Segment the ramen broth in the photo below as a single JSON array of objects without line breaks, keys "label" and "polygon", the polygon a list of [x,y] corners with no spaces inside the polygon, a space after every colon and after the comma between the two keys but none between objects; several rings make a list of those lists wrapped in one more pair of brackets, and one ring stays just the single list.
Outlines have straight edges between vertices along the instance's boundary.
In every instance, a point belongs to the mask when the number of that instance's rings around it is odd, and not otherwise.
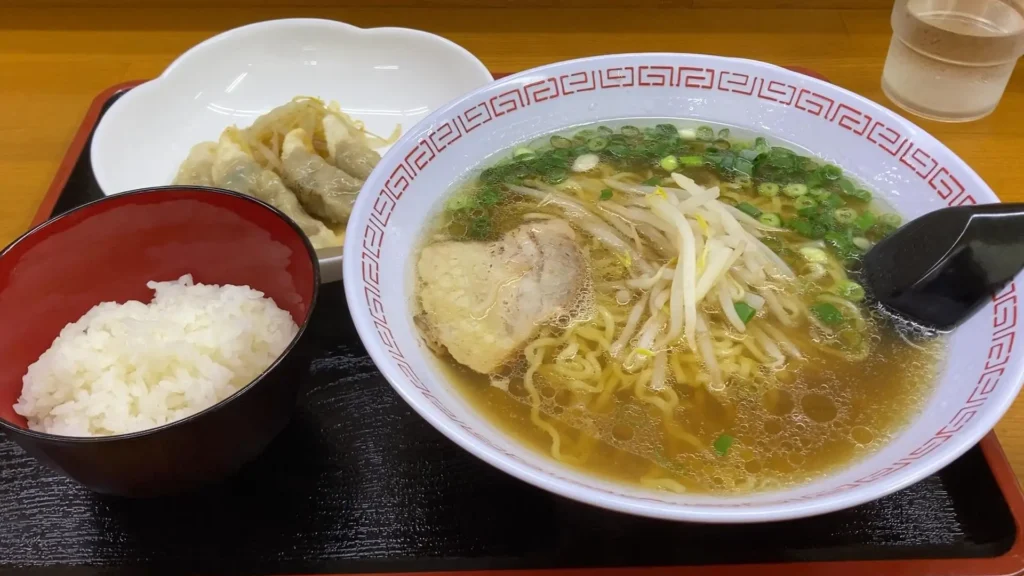
[{"label": "ramen broth", "polygon": [[[568,465],[604,478],[679,493],[735,493],[788,488],[844,467],[885,445],[915,416],[931,389],[945,342],[907,336],[867,303],[857,279],[858,256],[900,224],[898,216],[837,168],[787,147],[772,146],[763,138],[733,137],[728,130],[666,122],[649,126],[585,126],[511,151],[454,192],[423,240],[424,248],[454,242],[499,244],[527,223],[568,221],[586,272],[574,297],[536,327],[514,352],[487,374],[456,361],[458,342],[438,336],[452,320],[424,310],[416,319],[456,390],[481,414],[513,438]],[[728,255],[732,258],[689,319],[676,302],[676,268],[686,268],[685,243],[659,216],[668,208],[679,210],[693,233],[695,283]],[[628,252],[609,238],[587,216],[596,214],[630,244]],[[499,281],[498,293],[480,317],[508,305],[507,284]],[[417,306],[428,304],[424,279],[417,285]],[[754,241],[770,249],[782,263],[757,252]],[[717,197],[692,211],[702,195]]]}]

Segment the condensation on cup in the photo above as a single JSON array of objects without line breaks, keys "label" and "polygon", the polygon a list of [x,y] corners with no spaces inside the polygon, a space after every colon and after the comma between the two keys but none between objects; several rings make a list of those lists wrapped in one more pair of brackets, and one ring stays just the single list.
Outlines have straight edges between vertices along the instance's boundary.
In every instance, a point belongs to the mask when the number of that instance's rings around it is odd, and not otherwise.
[{"label": "condensation on cup", "polygon": [[894,103],[912,113],[929,119],[951,122],[964,122],[984,117],[992,112],[1000,100],[1018,59],[1024,51],[1024,12],[1017,0],[896,0],[891,17],[893,33],[882,77],[882,90]]}]

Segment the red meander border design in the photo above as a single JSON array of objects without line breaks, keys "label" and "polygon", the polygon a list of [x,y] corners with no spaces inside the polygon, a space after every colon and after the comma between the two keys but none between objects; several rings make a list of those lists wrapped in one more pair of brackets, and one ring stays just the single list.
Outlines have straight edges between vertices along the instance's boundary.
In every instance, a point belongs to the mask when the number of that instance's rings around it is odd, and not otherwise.
[{"label": "red meander border design", "polygon": [[[470,106],[440,124],[410,148],[378,193],[363,234],[361,260],[363,289],[369,312],[384,348],[411,383],[433,405],[460,428],[491,449],[526,466],[526,461],[496,445],[459,419],[435,397],[406,360],[390,328],[381,297],[379,269],[386,229],[393,211],[419,173],[450,146],[488,122],[539,103],[590,91],[634,87],[663,87],[728,92],[755,97],[797,109],[849,131],[882,149],[927,183],[949,207],[977,203],[951,170],[897,129],[849,104],[785,82],[722,69],[689,66],[637,65],[588,70],[554,76],[509,89]],[[758,504],[726,503],[696,504],[702,507],[741,507],[804,501],[846,491],[880,480],[914,463],[951,439],[973,419],[991,394],[995,391],[1010,359],[1015,340],[1018,315],[1015,282],[993,298],[993,332],[986,363],[969,398],[952,419],[923,444],[889,466],[846,484],[806,496]],[[635,496],[588,486],[592,489],[635,500],[672,504],[664,500]],[[563,481],[583,486],[574,480],[545,472]]]}]

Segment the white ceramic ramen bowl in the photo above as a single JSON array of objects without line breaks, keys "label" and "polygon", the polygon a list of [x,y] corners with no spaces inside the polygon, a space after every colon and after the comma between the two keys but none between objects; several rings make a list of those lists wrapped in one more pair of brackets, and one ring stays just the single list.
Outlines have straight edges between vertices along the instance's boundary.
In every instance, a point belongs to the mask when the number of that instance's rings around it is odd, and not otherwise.
[{"label": "white ceramic ramen bowl", "polygon": [[[287,19],[252,24],[225,32],[196,45],[176,59],[159,77],[129,91],[115,103],[98,124],[91,146],[91,163],[97,180],[105,195],[170,183],[193,144],[214,139],[229,125],[249,126],[256,117],[301,95],[338,101],[344,111],[364,123],[371,132],[387,137],[398,123],[407,131],[436,108],[466,92],[492,81],[492,76],[475,56],[447,39],[421,31],[398,28],[362,29],[335,21],[311,19]],[[341,248],[318,251],[324,281],[338,280],[341,272]]]},{"label": "white ceramic ramen bowl", "polygon": [[947,205],[997,202],[997,197],[973,170],[933,137],[889,110],[844,89],[779,67],[754,61],[688,54],[633,54],[591,58],[554,64],[508,77],[464,96],[434,113],[398,142],[368,183],[349,223],[344,262],[345,288],[353,319],[373,360],[402,397],[436,428],[470,452],[506,472],[549,491],[590,504],[638,515],[698,522],[758,522],[815,515],[863,503],[908,486],[943,467],[981,439],[1005,412],[1019,390],[1024,365],[1021,345],[1014,348],[1019,332],[1017,283],[1013,283],[951,336],[945,366],[921,412],[901,434],[873,455],[820,480],[789,490],[739,496],[673,495],[610,482],[571,469],[518,443],[481,417],[450,386],[414,330],[411,305],[412,256],[429,217],[441,208],[448,191],[494,154],[547,133],[575,125],[636,117],[683,118],[744,128],[765,134],[771,140],[795,143],[840,166],[870,186],[908,219]]}]

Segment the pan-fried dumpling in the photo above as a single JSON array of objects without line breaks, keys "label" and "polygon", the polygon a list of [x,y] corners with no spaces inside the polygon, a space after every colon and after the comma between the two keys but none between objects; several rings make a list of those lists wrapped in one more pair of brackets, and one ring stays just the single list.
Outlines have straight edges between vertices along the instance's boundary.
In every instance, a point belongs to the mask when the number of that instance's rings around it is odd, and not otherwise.
[{"label": "pan-fried dumpling", "polygon": [[282,176],[287,184],[296,194],[304,207],[313,215],[333,223],[342,224],[347,222],[357,195],[362,186],[363,181],[330,164],[313,150],[309,137],[303,129],[298,128],[289,132],[284,139],[281,156],[282,166]]},{"label": "pan-fried dumpling", "polygon": [[202,142],[192,147],[187,157],[181,165],[172,183],[178,185],[213,186],[213,181],[211,171],[215,159],[217,144],[213,142]]},{"label": "pan-fried dumpling", "polygon": [[341,245],[341,239],[321,222],[312,217],[304,210],[293,192],[286,187],[279,176],[272,171],[265,169],[243,150],[227,130],[221,137],[216,149],[216,157],[211,170],[214,185],[253,196],[270,204],[290,217],[303,231],[309,237],[315,249]]},{"label": "pan-fried dumpling", "polygon": [[328,155],[328,160],[340,169],[353,176],[365,180],[380,160],[380,154],[370,148],[361,139],[356,137],[343,117],[333,113],[328,113],[323,119],[322,124]]}]

